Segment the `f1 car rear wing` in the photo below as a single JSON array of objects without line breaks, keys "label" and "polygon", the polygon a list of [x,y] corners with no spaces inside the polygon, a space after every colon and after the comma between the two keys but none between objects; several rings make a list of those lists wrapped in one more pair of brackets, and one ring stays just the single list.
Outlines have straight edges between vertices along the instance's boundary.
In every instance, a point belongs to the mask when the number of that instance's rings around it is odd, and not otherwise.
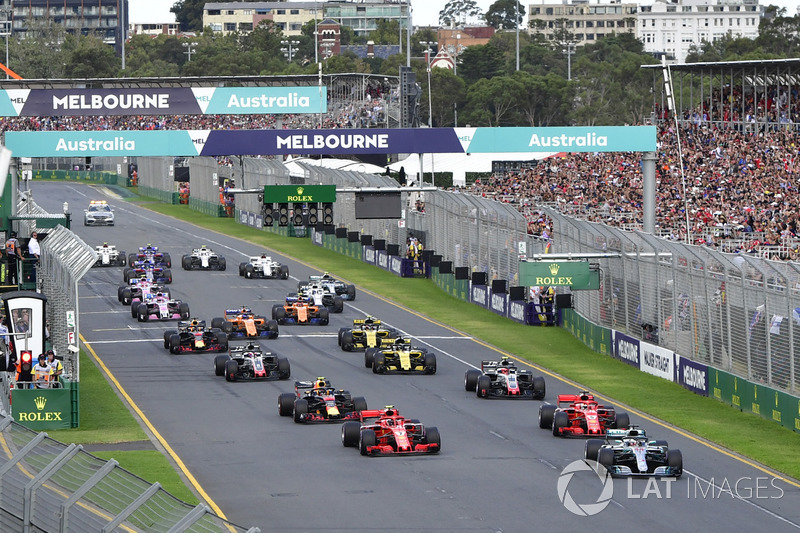
[{"label": "f1 car rear wing", "polygon": [[557,401],[559,404],[564,403],[576,403],[580,402],[587,403],[597,403],[593,395],[585,392],[578,394],[559,394],[557,397]]},{"label": "f1 car rear wing", "polygon": [[334,388],[329,380],[324,378],[318,378],[317,380],[311,381],[295,381],[295,390],[319,388],[320,381],[324,381],[324,388]]},{"label": "f1 car rear wing", "polygon": [[356,327],[356,326],[369,325],[376,326],[376,327],[381,325],[381,321],[377,319],[354,319],[353,322],[353,326]]},{"label": "f1 car rear wing", "polygon": [[508,369],[510,373],[517,373],[517,367],[512,364],[504,365],[498,361],[492,361],[482,360],[481,363],[481,369],[484,373],[488,374],[492,374],[497,373],[497,370],[503,368]]},{"label": "f1 car rear wing", "polygon": [[607,440],[608,439],[620,440],[626,438],[646,439],[646,434],[645,430],[638,428],[634,428],[630,427],[626,429],[608,429],[606,433]]}]

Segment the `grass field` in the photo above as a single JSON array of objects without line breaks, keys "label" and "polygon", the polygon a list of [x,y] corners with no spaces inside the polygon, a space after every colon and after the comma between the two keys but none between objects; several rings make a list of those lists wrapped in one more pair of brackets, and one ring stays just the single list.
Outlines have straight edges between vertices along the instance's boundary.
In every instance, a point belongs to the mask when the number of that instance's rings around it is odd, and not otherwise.
[{"label": "grass field", "polygon": [[[296,259],[321,271],[328,271],[359,286],[359,290],[367,290],[484,341],[488,349],[502,350],[536,365],[549,374],[548,381],[558,376],[575,383],[575,387],[589,388],[653,419],[648,425],[661,421],[681,428],[720,447],[754,460],[795,479],[800,479],[800,456],[796,452],[800,443],[800,435],[765,419],[741,412],[710,398],[700,397],[675,384],[649,375],[609,357],[593,352],[563,329],[531,327],[513,322],[484,309],[448,296],[427,279],[400,279],[393,274],[313,245],[307,239],[285,238],[237,224],[234,220],[209,217],[190,210],[187,206],[171,205],[136,198],[142,206],[227,235],[232,235]],[[120,403],[114,392],[92,364],[82,365],[81,386],[81,429],[52,432],[53,437],[66,442],[118,442],[142,439],[144,434],[130,412],[122,405],[114,408],[115,415],[94,419],[89,415],[92,401]],[[148,455],[124,451],[125,467],[149,481],[158,481],[179,497],[195,503],[185,487],[178,487],[181,479],[165,458],[161,464]],[[103,455],[122,461],[119,454],[109,452]]]}]

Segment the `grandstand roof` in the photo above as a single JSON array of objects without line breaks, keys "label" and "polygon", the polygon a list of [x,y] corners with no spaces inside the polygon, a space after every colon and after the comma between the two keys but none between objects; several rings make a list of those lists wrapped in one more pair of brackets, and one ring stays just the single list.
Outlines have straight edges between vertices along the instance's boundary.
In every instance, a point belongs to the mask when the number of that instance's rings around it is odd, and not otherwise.
[{"label": "grandstand roof", "polygon": [[[755,60],[720,62],[706,62],[669,64],[671,73],[690,74],[696,74],[704,76],[724,75],[733,79],[733,83],[743,83],[747,85],[773,85],[777,84],[788,85],[800,84],[800,58],[791,58],[787,59]],[[664,68],[661,64],[642,65],[642,68],[655,69]]]}]

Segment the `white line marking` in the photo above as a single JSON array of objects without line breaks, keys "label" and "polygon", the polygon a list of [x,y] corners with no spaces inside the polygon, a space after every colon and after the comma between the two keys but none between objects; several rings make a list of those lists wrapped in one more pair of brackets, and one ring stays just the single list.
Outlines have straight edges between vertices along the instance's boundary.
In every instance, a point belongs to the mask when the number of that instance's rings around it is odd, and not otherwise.
[{"label": "white line marking", "polygon": [[103,340],[87,341],[84,343],[88,345],[97,344],[104,344],[121,343],[144,342],[156,342],[163,343],[163,339],[119,339],[115,340]]},{"label": "white line marking", "polygon": [[508,440],[507,438],[500,434],[494,431],[489,431],[490,434],[502,440]]}]

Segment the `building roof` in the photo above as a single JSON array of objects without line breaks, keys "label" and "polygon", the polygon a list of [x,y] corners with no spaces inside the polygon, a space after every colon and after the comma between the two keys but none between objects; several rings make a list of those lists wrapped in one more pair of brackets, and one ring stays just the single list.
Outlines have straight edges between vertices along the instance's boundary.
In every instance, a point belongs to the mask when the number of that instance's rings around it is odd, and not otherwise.
[{"label": "building roof", "polygon": [[229,10],[252,9],[284,9],[288,8],[295,9],[318,9],[323,7],[323,2],[285,2],[207,2],[204,6],[204,11],[221,9]]}]

